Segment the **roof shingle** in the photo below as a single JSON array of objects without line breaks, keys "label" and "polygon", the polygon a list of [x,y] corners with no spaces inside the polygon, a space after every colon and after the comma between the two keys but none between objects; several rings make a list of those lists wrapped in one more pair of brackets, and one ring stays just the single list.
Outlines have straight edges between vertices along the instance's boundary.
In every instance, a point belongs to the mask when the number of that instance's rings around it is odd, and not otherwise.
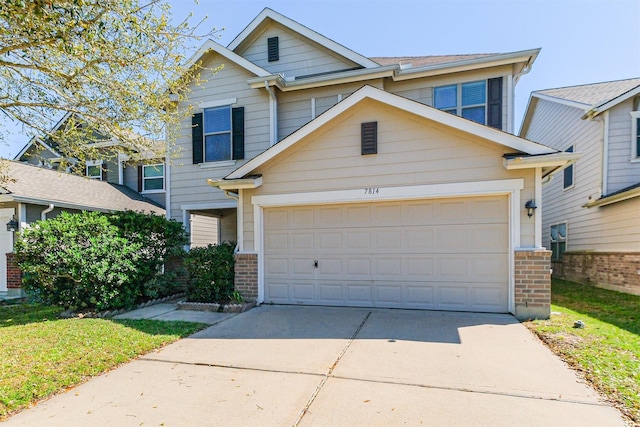
[{"label": "roof shingle", "polygon": [[592,106],[596,107],[606,103],[626,93],[640,85],[640,78],[634,78],[623,80],[565,87],[536,91],[535,93],[579,103],[585,104],[585,106]]},{"label": "roof shingle", "polygon": [[8,175],[12,180],[2,185],[0,189],[4,193],[19,197],[31,199],[81,209],[105,211],[118,211],[129,210],[151,212],[161,215],[166,211],[135,191],[123,185],[117,185],[47,169],[23,163],[7,161]]}]

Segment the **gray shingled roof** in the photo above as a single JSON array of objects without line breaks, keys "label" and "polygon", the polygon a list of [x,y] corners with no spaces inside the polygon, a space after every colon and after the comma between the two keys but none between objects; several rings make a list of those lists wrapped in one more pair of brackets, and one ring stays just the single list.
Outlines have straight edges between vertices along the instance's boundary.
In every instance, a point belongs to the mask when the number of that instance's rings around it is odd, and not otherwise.
[{"label": "gray shingled roof", "polygon": [[640,85],[640,78],[634,78],[623,80],[582,85],[543,90],[534,92],[535,94],[539,94],[584,104],[587,106],[598,106],[608,102],[626,93]]},{"label": "gray shingled roof", "polygon": [[123,185],[117,185],[60,172],[18,162],[7,162],[8,168],[8,174],[12,181],[4,184],[0,187],[0,192],[13,196],[17,201],[51,203],[60,207],[73,208],[85,210],[108,211],[118,211],[129,210],[151,212],[163,215],[165,210],[135,191]]},{"label": "gray shingled roof", "polygon": [[371,57],[369,59],[383,66],[390,65],[394,65],[398,64],[403,65],[409,64],[414,67],[434,65],[449,63],[466,60],[476,59],[478,58],[496,55],[496,54],[489,53],[487,54],[473,54],[451,55],[414,56],[392,57]]}]

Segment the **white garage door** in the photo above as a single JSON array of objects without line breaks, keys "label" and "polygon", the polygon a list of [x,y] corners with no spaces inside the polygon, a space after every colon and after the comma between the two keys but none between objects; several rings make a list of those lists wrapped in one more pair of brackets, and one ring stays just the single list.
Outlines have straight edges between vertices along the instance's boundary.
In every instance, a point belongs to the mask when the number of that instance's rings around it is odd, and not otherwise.
[{"label": "white garage door", "polygon": [[508,312],[508,198],[493,196],[377,203],[269,208],[264,211],[265,283],[265,303],[407,308],[466,311]]}]

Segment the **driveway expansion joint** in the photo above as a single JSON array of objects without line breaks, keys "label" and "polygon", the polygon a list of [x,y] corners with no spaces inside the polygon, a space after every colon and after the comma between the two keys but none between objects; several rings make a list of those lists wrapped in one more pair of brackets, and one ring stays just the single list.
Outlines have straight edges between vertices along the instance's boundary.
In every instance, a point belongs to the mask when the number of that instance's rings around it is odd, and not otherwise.
[{"label": "driveway expansion joint", "polygon": [[297,427],[304,417],[329,378],[333,376],[332,374],[335,368],[349,348],[366,323],[372,313],[370,310],[364,318],[353,334],[347,342],[338,356],[327,372],[327,373],[323,375],[321,381],[316,388],[314,392],[300,413],[293,425],[293,427]]}]

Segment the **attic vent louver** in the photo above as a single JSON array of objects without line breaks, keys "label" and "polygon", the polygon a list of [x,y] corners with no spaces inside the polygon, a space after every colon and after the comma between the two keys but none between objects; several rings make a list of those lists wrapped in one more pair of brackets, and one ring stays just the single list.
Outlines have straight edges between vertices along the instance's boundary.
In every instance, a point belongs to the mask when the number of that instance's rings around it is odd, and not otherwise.
[{"label": "attic vent louver", "polygon": [[361,124],[361,155],[373,154],[377,154],[377,122],[369,122]]},{"label": "attic vent louver", "polygon": [[271,62],[278,61],[279,59],[279,39],[277,36],[275,37],[268,38],[268,61]]}]

